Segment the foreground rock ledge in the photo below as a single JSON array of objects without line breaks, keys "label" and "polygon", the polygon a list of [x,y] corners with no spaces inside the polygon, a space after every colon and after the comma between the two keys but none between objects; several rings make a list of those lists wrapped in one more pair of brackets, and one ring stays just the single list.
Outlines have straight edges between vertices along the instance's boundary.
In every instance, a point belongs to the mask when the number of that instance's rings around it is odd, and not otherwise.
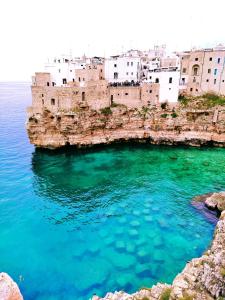
[{"label": "foreground rock ledge", "polygon": [[204,201],[205,205],[211,209],[220,209],[221,215],[216,227],[213,240],[209,250],[204,253],[202,257],[193,259],[187,264],[182,272],[176,276],[172,284],[172,285],[159,283],[150,289],[144,288],[137,292],[131,295],[121,291],[113,293],[109,293],[103,298],[94,295],[91,300],[170,300],[210,300],[214,299],[221,300],[225,300],[225,212],[224,208],[225,202],[225,192],[211,194],[205,197],[201,197],[201,201]]},{"label": "foreground rock ledge", "polygon": [[23,300],[23,298],[17,285],[11,278],[10,276],[5,273],[0,273],[0,300]]}]

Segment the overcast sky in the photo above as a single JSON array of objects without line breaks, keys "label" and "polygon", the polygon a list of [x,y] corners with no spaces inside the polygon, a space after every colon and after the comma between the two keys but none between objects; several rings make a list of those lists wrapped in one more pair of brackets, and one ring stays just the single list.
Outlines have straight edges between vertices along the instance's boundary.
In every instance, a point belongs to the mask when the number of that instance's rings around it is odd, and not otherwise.
[{"label": "overcast sky", "polygon": [[207,47],[221,43],[225,43],[225,0],[140,0],[136,1],[130,0],[0,0],[0,80],[30,80],[30,76],[36,71],[41,71],[44,63],[48,57],[68,53],[71,49],[74,56],[85,54],[90,55],[111,55],[130,48],[147,49],[151,48],[156,44],[166,44],[169,50],[185,50],[195,46]]}]

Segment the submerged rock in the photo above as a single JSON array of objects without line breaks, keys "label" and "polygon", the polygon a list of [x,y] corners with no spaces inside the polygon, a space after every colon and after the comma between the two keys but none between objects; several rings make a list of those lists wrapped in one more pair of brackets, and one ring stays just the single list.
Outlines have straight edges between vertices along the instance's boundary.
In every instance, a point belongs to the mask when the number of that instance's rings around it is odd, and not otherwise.
[{"label": "submerged rock", "polygon": [[[140,299],[159,300],[163,299],[174,300],[211,300],[215,299],[220,300],[225,300],[225,205],[225,192],[221,192],[219,193],[209,194],[197,197],[193,200],[204,201],[205,205],[211,209],[217,210],[221,212],[221,215],[216,227],[213,241],[210,248],[199,258],[192,259],[185,267],[181,273],[177,275],[173,281],[172,285],[162,284],[161,283],[151,288],[144,288],[133,294],[128,294],[122,291],[113,293],[109,293],[103,298],[94,298],[91,300],[135,300]],[[149,270],[143,265],[137,265],[134,270],[138,276],[151,275],[151,270]],[[140,251],[136,254],[142,258],[147,256],[147,253]]]}]

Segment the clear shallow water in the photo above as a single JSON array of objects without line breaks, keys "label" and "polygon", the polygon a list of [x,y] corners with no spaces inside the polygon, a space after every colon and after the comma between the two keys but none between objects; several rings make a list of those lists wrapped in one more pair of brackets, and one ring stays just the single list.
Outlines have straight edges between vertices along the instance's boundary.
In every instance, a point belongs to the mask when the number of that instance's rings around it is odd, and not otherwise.
[{"label": "clear shallow water", "polygon": [[187,261],[194,257],[201,255],[208,246],[212,237],[214,226],[190,205],[193,196],[203,193],[223,190],[225,186],[225,149],[189,149],[135,145],[115,146],[89,151],[46,152],[36,151],[28,141],[25,129],[25,108],[32,102],[28,84],[0,83],[0,271],[8,272],[19,284],[25,299],[88,299],[94,292],[102,296],[108,291],[119,289],[132,292],[143,286],[150,286],[159,281],[171,282],[177,272],[181,271]]}]

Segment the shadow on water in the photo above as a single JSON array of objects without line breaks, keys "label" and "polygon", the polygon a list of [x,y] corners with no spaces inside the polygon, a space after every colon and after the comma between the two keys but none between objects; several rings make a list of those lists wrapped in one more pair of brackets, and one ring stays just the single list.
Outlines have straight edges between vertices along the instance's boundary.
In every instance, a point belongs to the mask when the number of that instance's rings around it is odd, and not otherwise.
[{"label": "shadow on water", "polygon": [[[56,222],[65,222],[79,217],[80,221],[85,214],[91,214],[96,211],[100,212],[98,218],[109,217],[112,213],[109,208],[115,203],[125,202],[128,197],[133,194],[137,197],[141,194],[146,193],[158,205],[163,202],[166,207],[168,199],[172,199],[173,205],[177,207],[176,214],[189,217],[188,211],[179,210],[179,206],[185,201],[186,205],[190,205],[190,199],[198,194],[223,189],[225,176],[221,171],[225,168],[224,149],[206,148],[197,148],[158,146],[133,143],[119,144],[107,146],[99,146],[83,149],[78,149],[74,147],[66,147],[56,150],[36,149],[32,156],[32,169],[35,175],[33,185],[37,195],[68,209],[67,215]],[[217,156],[217,160],[213,164],[211,158]],[[128,211],[132,208],[128,207]]]}]

